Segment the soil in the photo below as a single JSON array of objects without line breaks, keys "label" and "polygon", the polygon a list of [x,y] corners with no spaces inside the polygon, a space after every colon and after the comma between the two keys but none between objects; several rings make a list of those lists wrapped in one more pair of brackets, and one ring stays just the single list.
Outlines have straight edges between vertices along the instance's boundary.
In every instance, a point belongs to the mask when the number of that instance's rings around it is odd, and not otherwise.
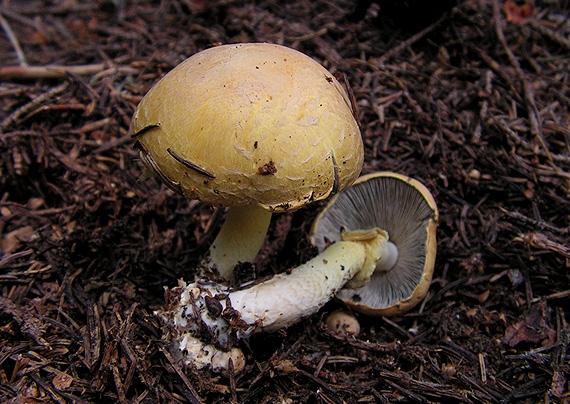
[{"label": "soil", "polygon": [[[263,0],[63,1],[3,1],[0,7],[0,239],[0,401],[10,403],[395,403],[570,403],[569,321],[570,285],[570,6],[567,0],[538,1],[534,3],[492,0],[451,2],[314,0]],[[240,344],[248,362],[243,372],[224,375],[182,366],[171,357],[155,312],[164,306],[164,286],[175,286],[179,278],[190,279],[221,223],[211,207],[179,197],[155,179],[136,182],[142,171],[128,128],[138,101],[162,76],[187,57],[215,43],[272,42],[295,48],[313,57],[339,77],[346,76],[354,92],[365,146],[364,173],[387,170],[417,178],[431,190],[439,207],[438,252],[433,281],[426,299],[410,312],[394,317],[369,318],[357,314],[362,329],[358,337],[339,337],[323,326],[324,315],[342,306],[334,300],[316,314],[281,332],[259,335]],[[307,239],[308,230],[322,203],[289,214],[275,215],[263,250],[254,266],[241,269],[260,277],[288,270],[316,254]]]}]

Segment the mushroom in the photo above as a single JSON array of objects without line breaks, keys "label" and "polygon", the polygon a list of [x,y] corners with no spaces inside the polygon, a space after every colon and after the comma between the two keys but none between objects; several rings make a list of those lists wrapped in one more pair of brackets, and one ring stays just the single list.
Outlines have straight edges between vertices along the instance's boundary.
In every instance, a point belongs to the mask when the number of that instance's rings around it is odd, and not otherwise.
[{"label": "mushroom", "polygon": [[262,331],[270,332],[287,327],[316,312],[326,303],[331,300],[340,289],[359,272],[364,272],[369,276],[375,269],[387,238],[386,233],[378,228],[364,231],[355,231],[341,235],[341,239],[312,259],[288,273],[279,274],[267,280],[235,290],[225,285],[207,280],[201,280],[188,284],[181,280],[177,287],[167,290],[167,307],[157,313],[162,319],[165,326],[167,338],[172,340],[172,355],[187,365],[192,365],[199,369],[207,366],[222,372],[228,369],[220,359],[215,365],[208,360],[215,357],[227,360],[241,357],[236,346],[238,339],[248,338],[254,333]]},{"label": "mushroom", "polygon": [[175,192],[210,205],[228,207],[226,220],[209,250],[209,258],[203,262],[206,269],[215,268],[223,279],[231,280],[236,263],[253,261],[263,243],[273,212],[293,211],[313,201],[321,200],[348,187],[359,175],[363,162],[363,145],[351,102],[345,90],[327,70],[308,56],[287,47],[263,43],[245,43],[212,47],[193,55],[164,76],[142,99],[133,117],[131,128],[142,161],[148,168],[142,178],[153,172]]},{"label": "mushroom", "polygon": [[408,311],[420,302],[426,295],[432,278],[436,253],[436,230],[438,219],[438,212],[435,201],[427,188],[418,181],[402,175],[386,172],[379,172],[362,176],[348,189],[333,198],[315,220],[311,232],[311,241],[321,251],[341,239],[342,232],[360,229],[380,228],[388,232],[389,238],[375,271],[368,282],[360,276],[359,282],[364,285],[350,288],[350,284],[337,293],[337,297],[346,303],[352,309],[373,316],[390,316]]},{"label": "mushroom", "polygon": [[351,336],[357,336],[360,332],[360,325],[357,319],[352,313],[341,309],[339,309],[332,312],[326,317],[325,324],[330,332],[337,335],[342,337]]}]

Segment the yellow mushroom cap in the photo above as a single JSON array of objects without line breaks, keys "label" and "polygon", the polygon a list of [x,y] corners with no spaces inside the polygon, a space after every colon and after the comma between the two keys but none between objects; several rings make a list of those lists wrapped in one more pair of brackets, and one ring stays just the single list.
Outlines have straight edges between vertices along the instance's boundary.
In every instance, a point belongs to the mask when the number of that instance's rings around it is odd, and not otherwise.
[{"label": "yellow mushroom cap", "polygon": [[131,128],[141,152],[141,159],[169,185],[189,198],[215,205],[234,206],[256,203],[270,211],[294,210],[312,201],[322,199],[349,186],[359,175],[363,162],[363,149],[361,135],[346,91],[327,70],[311,58],[295,50],[274,44],[246,43],[214,47],[198,53],[181,63],[156,84],[141,101],[133,117]]}]

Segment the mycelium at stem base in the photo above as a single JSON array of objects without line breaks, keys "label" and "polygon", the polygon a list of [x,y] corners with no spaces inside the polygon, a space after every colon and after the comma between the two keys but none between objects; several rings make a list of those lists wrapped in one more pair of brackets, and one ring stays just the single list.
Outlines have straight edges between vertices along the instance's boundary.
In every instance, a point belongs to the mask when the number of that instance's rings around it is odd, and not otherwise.
[{"label": "mycelium at stem base", "polygon": [[158,314],[164,322],[166,338],[171,341],[173,354],[186,364],[201,368],[209,366],[218,372],[226,369],[219,362],[215,366],[207,361],[216,356],[228,360],[234,358],[237,340],[261,331],[274,331],[287,327],[316,312],[325,304],[348,282],[358,274],[366,280],[375,269],[387,239],[386,233],[378,229],[356,231],[343,235],[343,239],[329,247],[316,257],[287,273],[277,275],[267,280],[235,291],[221,284],[207,281],[198,281],[190,284],[180,281],[179,286],[167,291],[167,308]]}]

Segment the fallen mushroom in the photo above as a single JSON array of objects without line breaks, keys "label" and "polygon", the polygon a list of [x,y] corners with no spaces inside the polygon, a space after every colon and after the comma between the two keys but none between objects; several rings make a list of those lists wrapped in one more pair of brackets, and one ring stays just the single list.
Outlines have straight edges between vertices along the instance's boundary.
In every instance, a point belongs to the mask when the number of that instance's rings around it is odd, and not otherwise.
[{"label": "fallen mushroom", "polygon": [[438,219],[438,212],[435,201],[427,188],[416,180],[394,173],[380,172],[363,176],[344,192],[334,197],[315,221],[311,233],[311,241],[321,251],[339,240],[343,231],[353,231],[358,229],[381,228],[388,233],[389,239],[376,268],[369,281],[363,278],[366,274],[355,277],[364,286],[344,287],[336,296],[354,310],[373,316],[387,316],[402,313],[409,310],[419,303],[426,295],[432,278],[436,253],[436,230]]},{"label": "fallen mushroom", "polygon": [[[192,342],[191,348],[206,346],[209,353],[214,348],[223,352],[231,352],[236,349],[237,339],[246,338],[259,331],[274,331],[288,326],[317,311],[335,294],[356,310],[371,315],[390,315],[409,310],[425,296],[431,279],[435,257],[435,231],[438,215],[433,198],[426,188],[418,181],[393,173],[374,173],[358,179],[353,186],[333,198],[323,213],[319,215],[312,230],[312,240],[321,252],[318,256],[287,274],[280,274],[266,281],[237,290],[212,282],[200,281],[189,284],[181,282],[179,286],[169,291],[169,306],[161,314],[173,344],[173,352],[183,363],[201,367],[206,366],[194,352],[202,353],[202,349],[188,349],[187,340]],[[386,232],[379,229],[380,225],[392,233],[390,242]]]},{"label": "fallen mushroom", "polygon": [[[237,339],[250,337],[254,333],[262,331],[273,331],[287,327],[316,312],[326,303],[350,280],[359,272],[373,273],[388,236],[380,228],[343,234],[340,240],[306,263],[288,273],[276,275],[268,280],[235,290],[215,282],[202,280],[189,284],[181,281],[178,287],[167,291],[167,307],[158,313],[165,325],[167,338],[173,342],[171,351],[175,357],[187,365],[192,365],[198,368],[213,367],[206,356],[226,358],[239,356],[236,352]],[[215,370],[224,372],[223,363],[217,362]]]},{"label": "fallen mushroom", "polygon": [[152,172],[176,192],[211,205],[229,207],[226,220],[209,251],[209,258],[203,262],[207,269],[215,268],[223,279],[231,279],[236,263],[253,261],[263,243],[272,213],[291,211],[345,189],[358,177],[363,163],[363,146],[352,105],[343,87],[326,69],[309,57],[295,50],[274,44],[245,43],[214,47],[195,54],[173,69],[153,87],[141,101],[134,115],[131,126],[132,133],[148,171],[143,178]]}]

